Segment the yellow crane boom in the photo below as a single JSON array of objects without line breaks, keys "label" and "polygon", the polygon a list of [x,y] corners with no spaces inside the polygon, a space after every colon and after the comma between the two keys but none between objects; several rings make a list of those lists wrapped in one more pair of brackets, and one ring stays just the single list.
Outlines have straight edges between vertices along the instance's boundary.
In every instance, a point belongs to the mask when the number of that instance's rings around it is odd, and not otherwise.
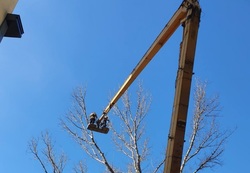
[{"label": "yellow crane boom", "polygon": [[168,139],[168,144],[166,154],[165,164],[164,169],[164,173],[175,173],[180,172],[180,169],[182,157],[184,141],[186,127],[186,123],[188,110],[190,91],[193,72],[194,61],[196,45],[201,11],[199,4],[197,2],[192,4],[189,6],[185,21],[183,24],[184,29],[183,32],[183,36],[182,40],[179,60],[178,71],[176,79],[176,84],[174,100],[172,115],[169,134]]},{"label": "yellow crane boom", "polygon": [[180,25],[184,26],[183,27],[183,36],[180,48],[180,54],[178,67],[178,71],[176,79],[175,94],[173,107],[172,116],[168,138],[168,143],[164,167],[164,173],[176,173],[180,172],[180,168],[182,157],[186,124],[189,100],[192,76],[193,74],[194,59],[197,39],[200,17],[201,9],[197,0],[184,0],[178,9],[150,47],[136,66],[116,94],[109,103],[103,112],[101,116],[97,121],[97,127],[91,123],[88,129],[98,131],[104,133],[108,133],[108,128],[102,129],[99,128],[99,124],[107,118],[107,114],[137,77],[152,59],[155,55],[160,49],[167,41]]},{"label": "yellow crane boom", "polygon": [[109,103],[108,105],[103,112],[103,114],[99,119],[100,122],[104,117],[110,110],[113,106],[120,98],[133,82],[142,71],[153,58],[156,54],[167,41],[175,31],[180,25],[182,21],[186,18],[188,10],[187,8],[187,4],[183,3],[175,13],[167,24],[163,29],[156,39],[144,55],[140,61],[136,66],[120,88],[116,94]]}]

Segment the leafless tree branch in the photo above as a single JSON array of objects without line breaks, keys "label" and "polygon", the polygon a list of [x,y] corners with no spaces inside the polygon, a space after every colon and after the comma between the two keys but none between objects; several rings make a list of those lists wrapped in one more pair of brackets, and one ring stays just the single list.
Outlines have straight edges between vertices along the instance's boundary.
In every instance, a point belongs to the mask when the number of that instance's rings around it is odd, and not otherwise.
[{"label": "leafless tree branch", "polygon": [[74,168],[74,172],[77,173],[83,173],[87,172],[87,169],[85,165],[80,161]]},{"label": "leafless tree branch", "polygon": [[88,155],[95,160],[104,165],[105,165],[109,172],[114,173],[114,171],[112,167],[108,161],[102,150],[98,144],[95,139],[94,133],[91,131],[87,130],[87,126],[89,122],[89,118],[87,114],[85,99],[86,93],[86,89],[84,89],[80,87],[76,89],[72,96],[74,101],[73,107],[69,112],[64,119],[61,119],[61,125],[66,132],[71,135],[76,142],[80,145],[87,155]]},{"label": "leafless tree branch", "polygon": [[[200,83],[196,85],[195,98],[195,107],[192,122],[192,132],[189,139],[189,144],[183,158],[180,172],[182,172],[188,163],[195,163],[196,166],[193,170],[193,172],[198,172],[206,168],[213,168],[214,166],[222,164],[220,157],[224,151],[224,145],[229,137],[234,132],[225,131],[221,131],[217,122],[218,114],[220,111],[220,106],[218,101],[219,97],[218,96],[207,98],[206,91],[206,84]],[[115,126],[115,124],[110,123],[110,127],[113,134],[113,141],[118,150],[126,156],[131,161],[128,164],[126,172],[142,173],[144,169],[144,164],[148,157],[150,148],[148,147],[149,139],[145,137],[145,126],[144,121],[148,113],[151,102],[150,96],[144,91],[140,82],[137,92],[137,101],[135,105],[132,102],[131,97],[126,91],[122,98],[122,106],[118,105],[114,105],[113,109],[113,113],[121,123],[119,128]],[[86,89],[78,87],[72,95],[74,101],[72,107],[66,115],[60,122],[63,128],[77,143],[88,156],[107,167],[105,172],[116,173],[122,172],[112,165],[106,156],[100,145],[99,145],[93,132],[88,130],[89,118],[87,112],[85,100],[86,93]],[[66,162],[66,158],[64,154],[59,157],[56,157],[51,139],[47,133],[41,137],[45,147],[42,153],[52,167],[54,173],[62,173]],[[48,173],[48,169],[43,159],[38,152],[38,140],[32,139],[29,145],[30,151],[39,162],[43,168],[45,173]],[[82,173],[86,172],[86,167],[80,162],[74,169],[74,173]],[[154,173],[158,172],[165,161],[163,158],[162,161],[157,165],[153,171]],[[192,162],[196,157],[196,161]]]},{"label": "leafless tree branch", "polygon": [[133,161],[129,164],[134,166],[128,166],[128,171],[136,172],[137,173],[141,173],[142,171],[141,165],[143,161],[147,158],[149,151],[148,143],[148,139],[144,138],[143,137],[145,130],[145,125],[142,123],[147,114],[150,106],[151,101],[149,96],[144,92],[141,84],[139,84],[137,95],[137,102],[136,107],[134,113],[133,112],[132,104],[128,92],[125,92],[122,98],[123,108],[121,108],[117,105],[114,106],[113,111],[114,115],[118,117],[121,121],[120,120],[122,129],[117,130],[112,124],[111,128],[113,132],[113,139],[114,143],[118,149],[120,151]]},{"label": "leafless tree branch", "polygon": [[45,173],[48,173],[47,169],[44,162],[41,158],[38,152],[38,147],[37,149],[39,141],[39,140],[34,138],[33,137],[29,143],[28,148],[30,152],[34,155],[35,159],[37,159],[42,167]]},{"label": "leafless tree branch", "polygon": [[197,172],[205,168],[211,168],[217,165],[221,165],[222,161],[220,157],[224,151],[224,145],[229,137],[233,132],[229,130],[223,131],[220,128],[217,122],[218,114],[220,111],[219,97],[217,96],[212,97],[208,98],[206,92],[206,82],[197,81],[195,90],[194,103],[195,103],[194,112],[192,120],[192,132],[190,136],[189,143],[186,153],[184,155],[180,170],[181,173],[187,165],[192,159],[196,158],[196,167],[193,172]]},{"label": "leafless tree branch", "polygon": [[44,145],[44,149],[42,149],[42,155],[46,157],[44,158],[41,157],[43,156],[40,156],[38,147],[39,139],[35,139],[33,138],[30,142],[28,146],[29,148],[29,150],[39,162],[43,169],[45,173],[48,173],[48,167],[46,167],[46,162],[50,163],[50,165],[53,171],[53,173],[63,173],[63,171],[67,161],[67,158],[65,154],[63,153],[56,155],[54,150],[52,142],[48,132],[47,132],[41,135],[41,137]]}]

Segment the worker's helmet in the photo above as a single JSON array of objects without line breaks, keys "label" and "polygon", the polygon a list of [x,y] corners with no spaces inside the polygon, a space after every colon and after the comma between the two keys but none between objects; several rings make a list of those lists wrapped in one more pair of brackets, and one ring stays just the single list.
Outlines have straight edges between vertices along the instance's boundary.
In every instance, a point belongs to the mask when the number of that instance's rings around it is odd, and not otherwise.
[{"label": "worker's helmet", "polygon": [[89,115],[91,116],[95,116],[98,115],[94,112],[93,112]]}]

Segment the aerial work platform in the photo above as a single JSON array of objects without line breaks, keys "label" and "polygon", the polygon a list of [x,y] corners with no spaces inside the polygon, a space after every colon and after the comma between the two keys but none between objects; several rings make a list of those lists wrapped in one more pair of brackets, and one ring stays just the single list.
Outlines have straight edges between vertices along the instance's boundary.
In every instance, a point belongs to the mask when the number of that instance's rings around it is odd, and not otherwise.
[{"label": "aerial work platform", "polygon": [[98,126],[94,124],[88,124],[87,129],[90,130],[102,133],[107,134],[109,132],[109,128],[105,127],[99,128],[100,127],[96,127]]}]

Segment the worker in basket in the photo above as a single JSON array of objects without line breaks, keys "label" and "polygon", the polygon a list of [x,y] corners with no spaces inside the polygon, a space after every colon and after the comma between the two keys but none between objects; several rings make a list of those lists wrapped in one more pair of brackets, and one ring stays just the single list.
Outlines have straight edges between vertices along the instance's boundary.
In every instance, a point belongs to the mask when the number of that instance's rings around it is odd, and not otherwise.
[{"label": "worker in basket", "polygon": [[107,126],[108,121],[109,123],[108,116],[105,116],[103,120],[100,125],[101,128],[106,128]]},{"label": "worker in basket", "polygon": [[94,112],[90,114],[90,124],[95,124],[97,116],[98,115]]}]

